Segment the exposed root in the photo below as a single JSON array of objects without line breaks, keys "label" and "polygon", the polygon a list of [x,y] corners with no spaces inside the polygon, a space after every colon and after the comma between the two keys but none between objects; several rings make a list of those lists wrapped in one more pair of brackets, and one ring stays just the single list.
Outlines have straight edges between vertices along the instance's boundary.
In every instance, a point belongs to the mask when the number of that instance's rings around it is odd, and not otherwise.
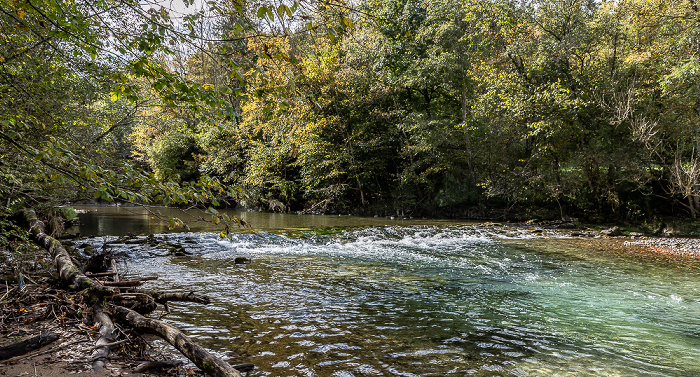
[{"label": "exposed root", "polygon": [[[48,349],[17,356],[11,355],[2,364],[8,365],[19,361],[49,354],[57,362],[85,365],[89,363],[94,371],[104,370],[111,361],[120,360],[124,363],[130,358],[149,356],[145,353],[146,343],[138,336],[129,338],[112,320],[111,316],[115,315],[121,320],[121,324],[138,331],[155,334],[172,344],[204,372],[211,376],[240,377],[239,369],[247,372],[253,368],[252,363],[234,367],[211,354],[174,327],[162,321],[140,315],[153,312],[159,303],[167,307],[167,303],[173,301],[185,301],[207,304],[211,301],[208,297],[191,292],[155,292],[131,290],[121,293],[119,287],[129,287],[154,278],[135,279],[128,281],[120,280],[114,259],[108,254],[110,271],[81,271],[75,264],[61,242],[46,234],[46,228],[33,211],[29,210],[24,212],[33,240],[48,251],[58,272],[58,280],[47,278],[33,278],[25,274],[20,276],[31,284],[5,284],[5,291],[0,296],[0,339],[17,340],[35,337],[32,342],[49,339],[35,336],[52,331],[51,340],[71,339]],[[175,364],[157,364],[161,367],[173,368]],[[119,346],[119,355],[111,355],[115,348]],[[25,353],[30,352],[35,348],[27,347]],[[12,342],[1,342],[0,347],[4,346]],[[72,289],[63,290],[58,285]],[[86,347],[87,342],[95,345]]]}]

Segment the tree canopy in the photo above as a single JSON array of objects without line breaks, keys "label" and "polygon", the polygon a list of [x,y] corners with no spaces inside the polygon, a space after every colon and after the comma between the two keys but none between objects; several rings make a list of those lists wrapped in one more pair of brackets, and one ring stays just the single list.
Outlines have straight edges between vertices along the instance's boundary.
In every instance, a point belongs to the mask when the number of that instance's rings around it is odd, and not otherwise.
[{"label": "tree canopy", "polygon": [[700,210],[700,15],[696,1],[489,0],[456,2],[445,0],[328,0],[295,2],[227,0],[185,1],[185,11],[136,0],[73,1],[63,0],[1,0],[0,5],[0,144],[0,198],[8,210],[23,206],[89,199],[213,207],[238,204],[263,210],[376,215],[547,218],[629,219],[668,215],[696,217]]}]

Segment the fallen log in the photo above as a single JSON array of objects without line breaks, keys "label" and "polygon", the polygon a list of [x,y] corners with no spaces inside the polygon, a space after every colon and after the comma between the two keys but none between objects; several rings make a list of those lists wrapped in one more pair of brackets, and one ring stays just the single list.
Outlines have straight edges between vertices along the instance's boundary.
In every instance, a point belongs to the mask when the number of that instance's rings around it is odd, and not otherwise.
[{"label": "fallen log", "polygon": [[183,362],[179,360],[172,360],[170,361],[151,361],[142,363],[137,366],[133,371],[135,373],[141,373],[147,370],[154,369],[171,368],[176,367]]},{"label": "fallen log", "polygon": [[151,295],[157,303],[164,304],[171,301],[189,302],[193,302],[203,304],[210,304],[210,298],[206,296],[192,292],[143,292]]},{"label": "fallen log", "polygon": [[112,273],[113,273],[113,281],[115,282],[119,282],[120,280],[117,268],[116,260],[113,257],[110,261]]},{"label": "fallen log", "polygon": [[138,289],[132,289],[127,293],[121,294],[113,297],[117,300],[126,300],[121,303],[115,302],[115,304],[133,309],[141,314],[146,314],[151,312],[156,309],[156,303],[163,305],[166,312],[170,312],[168,303],[173,301],[184,302],[193,302],[203,304],[210,304],[209,297],[192,292],[164,292],[150,291]]},{"label": "fallen log", "polygon": [[157,309],[157,304],[151,296],[141,293],[123,293],[111,297],[111,303],[117,306],[121,306],[129,308],[143,315],[151,313]]},{"label": "fallen log", "polygon": [[30,227],[30,236],[34,241],[48,251],[58,271],[61,281],[73,289],[78,291],[87,289],[96,294],[101,295],[108,295],[114,293],[114,288],[104,286],[95,280],[84,275],[72,261],[69,254],[59,241],[45,233],[46,229],[44,223],[37,218],[35,211],[30,209],[24,211],[24,216]]},{"label": "fallen log", "polygon": [[95,277],[109,277],[114,276],[114,273],[110,271],[111,272],[105,272],[97,273],[87,272],[84,274],[88,277],[94,278]]},{"label": "fallen log", "polygon": [[216,357],[211,354],[202,347],[194,342],[179,330],[172,326],[162,321],[142,316],[134,311],[124,307],[116,306],[114,309],[115,313],[121,321],[125,322],[136,329],[156,335],[162,338],[172,345],[204,372],[214,377],[242,377],[239,371],[227,363]]},{"label": "fallen log", "polygon": [[157,280],[159,277],[147,277],[129,280],[121,280],[117,277],[114,281],[105,281],[100,283],[105,286],[120,287],[134,287],[141,286],[144,281],[148,281]]},{"label": "fallen log", "polygon": [[142,279],[136,279],[134,280],[110,281],[101,282],[104,286],[119,287],[135,287],[140,286],[144,283]]},{"label": "fallen log", "polygon": [[98,301],[93,306],[93,321],[100,324],[99,337],[95,344],[95,348],[92,355],[93,362],[92,367],[94,371],[100,371],[104,369],[105,363],[109,354],[111,345],[116,339],[116,333],[115,328],[110,318],[103,310],[101,303]]},{"label": "fallen log", "polygon": [[[108,304],[113,305],[121,301],[145,312],[150,312],[156,309],[156,298],[167,307],[167,301],[188,301],[209,304],[209,297],[192,293],[163,293],[159,292],[120,294],[118,287],[110,287],[84,274],[76,267],[67,251],[58,240],[46,234],[44,223],[38,219],[34,210],[25,210],[23,214],[30,227],[30,235],[33,240],[49,252],[58,271],[62,283],[74,290],[84,290],[88,292],[95,303],[93,309],[94,321],[100,323],[100,336],[93,350],[93,370],[101,370],[109,354],[109,348],[124,341],[113,342],[116,337],[113,323],[102,306]],[[252,370],[253,364],[244,364],[234,367],[209,353],[176,328],[161,321],[145,317],[131,309],[118,305],[112,306],[117,317],[135,329],[154,334],[166,340],[207,374],[214,377],[242,377],[238,369],[246,371]],[[131,284],[154,278],[146,278],[129,281],[119,281],[116,265],[113,261],[111,275],[116,283]],[[44,351],[35,355],[53,351]]]},{"label": "fallen log", "polygon": [[29,339],[0,348],[0,360],[4,360],[25,354],[58,340],[60,336],[55,333],[46,333],[33,337]]}]

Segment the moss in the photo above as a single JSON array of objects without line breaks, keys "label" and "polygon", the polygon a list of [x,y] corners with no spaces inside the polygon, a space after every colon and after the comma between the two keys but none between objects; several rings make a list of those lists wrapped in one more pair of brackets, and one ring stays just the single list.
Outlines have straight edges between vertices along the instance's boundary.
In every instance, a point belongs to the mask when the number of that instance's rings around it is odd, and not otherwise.
[{"label": "moss", "polygon": [[211,373],[216,370],[216,366],[212,363],[207,361],[203,361],[201,366],[202,370],[206,373]]}]

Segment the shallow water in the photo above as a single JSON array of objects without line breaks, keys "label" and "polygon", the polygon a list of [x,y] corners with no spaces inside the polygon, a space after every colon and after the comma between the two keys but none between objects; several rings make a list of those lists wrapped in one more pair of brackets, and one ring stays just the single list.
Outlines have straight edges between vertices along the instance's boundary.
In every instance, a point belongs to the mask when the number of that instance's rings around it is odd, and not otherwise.
[{"label": "shallow water", "polygon": [[[647,256],[637,257],[609,241],[582,242],[570,239],[541,239],[519,230],[497,231],[474,225],[421,226],[415,225],[349,229],[326,235],[294,229],[235,235],[232,240],[223,240],[213,233],[182,233],[156,236],[159,241],[183,245],[192,256],[172,257],[166,250],[135,244],[109,244],[128,256],[120,267],[129,276],[159,275],[147,288],[195,291],[212,296],[212,305],[173,304],[167,318],[206,347],[232,363],[253,362],[257,368],[250,376],[560,376],[583,375],[616,376],[700,376],[700,267],[697,262]],[[233,263],[236,256],[249,257],[253,263],[242,265]],[[97,247],[117,237],[90,238]]]}]

